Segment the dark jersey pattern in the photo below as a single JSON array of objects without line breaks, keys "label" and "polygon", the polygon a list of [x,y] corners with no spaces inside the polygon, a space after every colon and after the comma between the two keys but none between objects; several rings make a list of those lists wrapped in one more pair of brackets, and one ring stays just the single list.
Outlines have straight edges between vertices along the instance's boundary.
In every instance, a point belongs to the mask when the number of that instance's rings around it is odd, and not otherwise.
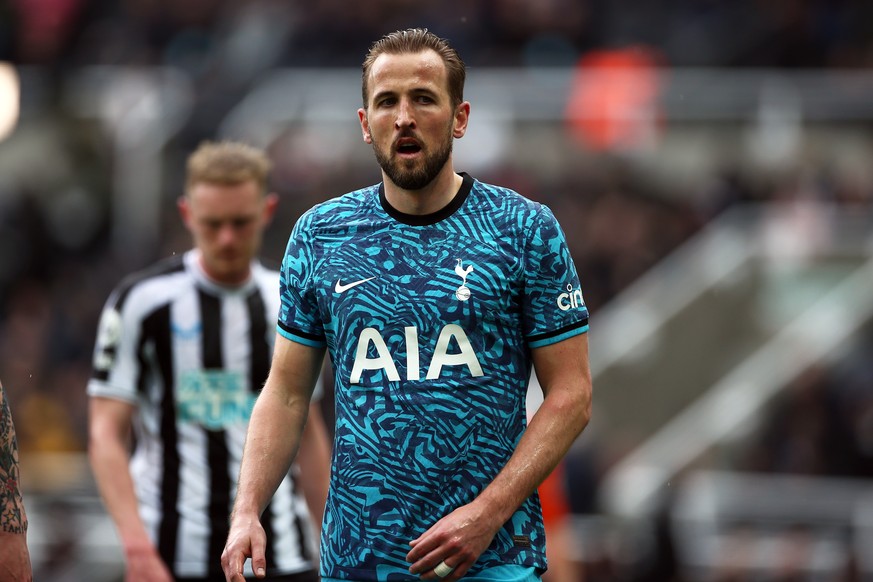
[{"label": "dark jersey pattern", "polygon": [[[229,531],[228,522],[250,412],[269,370],[278,300],[278,273],[253,262],[251,281],[239,288],[224,288],[210,281],[200,269],[195,251],[160,263],[123,281],[110,296],[102,313],[88,395],[128,401],[138,407],[134,426],[137,444],[130,467],[139,503],[140,515],[162,557],[177,577],[198,577],[221,574],[220,556]],[[284,479],[262,519],[268,534],[268,570],[289,573],[312,569],[313,542],[307,506],[290,477]]]},{"label": "dark jersey pattern", "polygon": [[[462,188],[449,206],[432,216],[406,216],[387,205],[381,185],[369,187],[319,205],[299,219],[290,238],[282,269],[279,332],[289,339],[312,346],[327,346],[336,372],[336,430],[330,491],[322,534],[322,577],[357,580],[418,580],[408,572],[407,545],[447,513],[473,499],[507,462],[525,428],[525,395],[531,371],[530,350],[588,331],[588,313],[563,233],[548,208],[507,189],[481,183],[465,175]],[[535,494],[514,514],[470,572],[507,564],[545,569],[545,541],[539,499]]]}]

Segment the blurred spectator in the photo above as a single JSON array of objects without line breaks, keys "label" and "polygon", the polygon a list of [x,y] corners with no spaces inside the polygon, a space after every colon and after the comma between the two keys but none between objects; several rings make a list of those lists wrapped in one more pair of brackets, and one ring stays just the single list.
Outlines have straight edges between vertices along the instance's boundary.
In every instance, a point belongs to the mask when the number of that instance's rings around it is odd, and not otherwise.
[{"label": "blurred spectator", "polygon": [[873,391],[869,390],[873,382],[873,364],[868,357],[873,345],[873,329],[869,325],[862,340],[837,368],[813,367],[807,370],[768,406],[758,437],[740,464],[739,469],[755,471],[821,476],[867,478],[873,477]]},{"label": "blurred spectator", "polygon": [[593,150],[631,152],[647,149],[655,146],[659,123],[658,98],[661,80],[656,55],[643,47],[630,47],[622,49],[592,51],[582,57],[576,65],[576,76],[568,99],[567,114],[568,128],[576,138]]}]

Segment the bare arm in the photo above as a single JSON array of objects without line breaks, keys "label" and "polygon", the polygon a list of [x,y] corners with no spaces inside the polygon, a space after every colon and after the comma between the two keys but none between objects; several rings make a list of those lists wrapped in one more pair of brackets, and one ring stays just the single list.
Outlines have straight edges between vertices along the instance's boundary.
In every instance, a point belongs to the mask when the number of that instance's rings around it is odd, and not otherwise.
[{"label": "bare arm", "polygon": [[591,415],[592,387],[588,358],[588,334],[581,334],[562,342],[534,350],[533,357],[536,372],[544,393],[544,402],[532,419],[513,456],[496,478],[482,493],[477,500],[487,504],[501,525],[507,521],[526,498],[530,496],[554,469],[587,425]]},{"label": "bare arm", "polygon": [[26,535],[28,523],[19,484],[19,462],[16,436],[10,410],[2,385],[0,385],[0,579],[12,582],[32,582],[32,571],[26,541]]},{"label": "bare arm", "polygon": [[457,509],[440,520],[419,538],[411,542],[412,548],[407,557],[413,573],[423,574],[426,579],[437,578],[432,571],[442,560],[455,569],[444,581],[459,580],[488,546],[503,525],[557,465],[590,420],[592,389],[588,358],[588,334],[582,334],[555,344],[535,349],[533,353],[534,365],[544,393],[544,402],[533,418],[508,463],[474,501]]},{"label": "bare arm", "polygon": [[127,564],[127,580],[172,581],[170,571],[159,555],[147,532],[138,512],[138,503],[129,469],[130,434],[134,406],[126,402],[100,397],[91,397],[89,407],[89,459],[95,479],[107,509],[115,524],[120,536]]},{"label": "bare arm", "polygon": [[309,415],[301,439],[296,459],[300,472],[298,479],[306,499],[309,511],[316,528],[320,528],[323,518],[329,484],[331,448],[319,403],[311,403],[309,409]]},{"label": "bare arm", "polygon": [[263,576],[264,564],[265,533],[260,523],[260,516],[282,479],[286,475],[297,452],[307,418],[312,393],[322,362],[324,350],[308,347],[277,335],[269,377],[254,407],[247,434],[240,472],[238,490],[234,505],[227,544],[222,555],[222,566],[227,580],[243,582],[242,572],[246,557],[251,557],[254,571],[259,577]]}]

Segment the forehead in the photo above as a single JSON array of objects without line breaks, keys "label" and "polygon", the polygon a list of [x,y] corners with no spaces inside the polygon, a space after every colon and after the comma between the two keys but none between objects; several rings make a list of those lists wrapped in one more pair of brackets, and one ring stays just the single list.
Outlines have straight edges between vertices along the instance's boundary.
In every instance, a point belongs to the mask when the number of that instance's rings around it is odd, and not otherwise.
[{"label": "forehead", "polygon": [[241,183],[229,185],[207,182],[198,182],[192,185],[188,191],[188,196],[192,210],[208,214],[231,214],[245,212],[250,212],[258,207],[262,197],[259,187],[252,179]]},{"label": "forehead", "polygon": [[374,61],[369,74],[369,92],[371,96],[381,92],[393,92],[421,88],[427,88],[433,91],[448,91],[446,66],[442,59],[435,51],[429,49],[418,53],[388,54],[382,54]]}]

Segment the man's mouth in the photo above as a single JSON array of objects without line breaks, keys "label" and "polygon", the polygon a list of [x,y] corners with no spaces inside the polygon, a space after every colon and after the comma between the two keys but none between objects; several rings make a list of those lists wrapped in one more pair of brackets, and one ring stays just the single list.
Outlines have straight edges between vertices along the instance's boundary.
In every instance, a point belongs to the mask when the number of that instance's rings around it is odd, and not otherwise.
[{"label": "man's mouth", "polygon": [[421,151],[421,147],[417,140],[410,138],[403,138],[398,141],[395,148],[396,152],[401,155],[412,155]]}]

